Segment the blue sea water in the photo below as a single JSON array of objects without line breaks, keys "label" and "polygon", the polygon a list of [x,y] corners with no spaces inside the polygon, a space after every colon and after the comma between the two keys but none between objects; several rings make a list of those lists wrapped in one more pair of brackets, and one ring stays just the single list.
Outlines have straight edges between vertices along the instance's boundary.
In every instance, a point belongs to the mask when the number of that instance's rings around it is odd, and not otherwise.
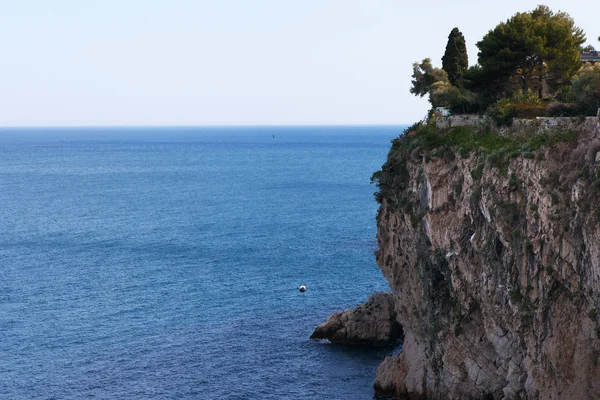
[{"label": "blue sea water", "polygon": [[[402,132],[402,127],[228,128],[138,128],[0,129],[0,399],[150,399],[373,399],[372,384],[377,366],[390,350],[344,347],[308,339],[315,326],[333,312],[364,302],[371,292],[389,289],[374,261],[377,204],[368,178],[385,160],[390,140]],[[296,289],[303,283],[309,290],[302,294]]]}]

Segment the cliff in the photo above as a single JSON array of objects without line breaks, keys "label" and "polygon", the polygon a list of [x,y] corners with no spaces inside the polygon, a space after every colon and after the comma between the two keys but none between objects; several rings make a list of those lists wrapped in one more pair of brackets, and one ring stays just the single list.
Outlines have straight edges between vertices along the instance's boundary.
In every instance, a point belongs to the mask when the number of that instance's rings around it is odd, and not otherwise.
[{"label": "cliff", "polygon": [[386,163],[374,177],[379,186],[378,241],[377,261],[393,292],[398,320],[404,328],[405,339],[402,353],[386,359],[377,372],[376,391],[387,396],[435,399],[577,399],[600,398],[600,224],[600,126],[597,117],[578,120],[564,119],[517,123],[500,133],[484,127],[458,127],[440,130],[434,126],[420,126],[394,140]]}]

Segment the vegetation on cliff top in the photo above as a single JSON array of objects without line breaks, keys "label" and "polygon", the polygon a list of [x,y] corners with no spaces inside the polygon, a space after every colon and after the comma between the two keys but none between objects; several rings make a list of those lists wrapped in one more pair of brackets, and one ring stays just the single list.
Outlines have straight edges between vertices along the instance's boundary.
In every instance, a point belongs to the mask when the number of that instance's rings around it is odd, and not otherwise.
[{"label": "vegetation on cliff top", "polygon": [[529,158],[535,158],[535,152],[545,146],[551,146],[557,143],[574,141],[577,137],[577,132],[559,128],[541,133],[532,134],[527,132],[516,134],[504,135],[487,127],[464,126],[447,129],[441,129],[433,124],[418,123],[406,129],[402,135],[391,141],[392,145],[386,161],[381,170],[374,173],[371,178],[371,183],[375,183],[379,190],[375,195],[376,200],[381,203],[384,198],[402,205],[406,202],[402,199],[408,187],[409,177],[408,163],[442,159],[448,163],[455,163],[457,157],[466,158],[475,153],[480,155],[478,165],[472,172],[474,180],[478,180],[483,170],[484,162],[491,166],[498,169],[502,174],[506,174],[510,160],[518,157]]},{"label": "vegetation on cliff top", "polygon": [[[429,57],[413,65],[411,93],[421,97],[427,95],[433,107],[448,107],[453,112],[487,114],[499,126],[511,123],[514,117],[595,115],[600,104],[600,64],[582,64],[580,59],[586,37],[567,13],[551,11],[547,6],[542,5],[530,12],[518,13],[489,31],[477,45],[479,49],[478,64],[469,68],[464,36],[457,27],[450,32],[443,59],[443,68],[434,67]],[[482,156],[472,175],[475,180],[483,172],[483,162],[499,169],[502,174],[506,174],[510,160],[518,157],[535,158],[535,152],[542,146],[575,139],[577,133],[557,127],[550,132],[538,133],[535,127],[529,132],[501,134],[490,126],[471,126],[440,129],[431,121],[432,109],[429,121],[417,123],[406,130],[404,134],[394,140],[386,163],[372,177],[372,183],[376,183],[379,189],[375,196],[380,203],[384,197],[401,205],[407,202],[402,197],[409,180],[407,162],[440,158],[450,163],[454,163],[458,153],[464,159],[474,152]]]},{"label": "vegetation on cliff top", "polygon": [[542,5],[530,12],[518,13],[488,32],[476,45],[479,49],[478,64],[469,68],[464,37],[457,27],[449,35],[445,53],[442,59],[443,69],[434,67],[429,58],[413,65],[411,93],[420,96],[428,95],[432,107],[446,107],[455,113],[494,113],[499,110],[522,117],[573,115],[595,115],[600,102],[600,67],[582,65],[580,60],[586,35],[575,25],[573,19],[566,13],[553,11]]}]

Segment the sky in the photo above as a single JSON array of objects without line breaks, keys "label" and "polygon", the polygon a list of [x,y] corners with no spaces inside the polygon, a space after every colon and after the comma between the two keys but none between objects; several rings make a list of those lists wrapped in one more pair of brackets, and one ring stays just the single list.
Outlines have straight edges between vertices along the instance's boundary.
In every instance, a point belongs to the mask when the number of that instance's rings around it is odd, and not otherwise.
[{"label": "sky", "polygon": [[[395,124],[410,124],[423,118],[429,108],[426,99],[414,97],[409,92],[413,63],[427,57],[440,67],[449,32],[457,26],[466,38],[470,65],[477,61],[476,43],[491,29],[517,12],[533,10],[540,1],[430,0],[426,1],[374,0],[0,0],[0,126],[133,126]],[[598,47],[600,2],[589,0],[547,0],[545,4],[555,11],[566,11],[587,34],[588,43]]]}]

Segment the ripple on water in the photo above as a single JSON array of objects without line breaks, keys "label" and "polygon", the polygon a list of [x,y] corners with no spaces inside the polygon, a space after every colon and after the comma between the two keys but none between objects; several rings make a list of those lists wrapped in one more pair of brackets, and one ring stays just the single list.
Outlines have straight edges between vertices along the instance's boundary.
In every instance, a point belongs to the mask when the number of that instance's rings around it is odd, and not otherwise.
[{"label": "ripple on water", "polygon": [[[398,128],[278,128],[273,140],[273,128],[153,130],[0,130],[0,220],[4,224],[0,232],[0,355],[0,398],[50,399],[111,398],[251,399],[322,398],[364,399],[373,397],[372,383],[377,366],[390,349],[352,348],[307,340],[315,326],[333,312],[365,301],[369,293],[388,288],[374,262],[376,207],[368,177],[384,163],[390,140],[402,130]],[[307,292],[299,293],[298,285],[307,284]]]}]

